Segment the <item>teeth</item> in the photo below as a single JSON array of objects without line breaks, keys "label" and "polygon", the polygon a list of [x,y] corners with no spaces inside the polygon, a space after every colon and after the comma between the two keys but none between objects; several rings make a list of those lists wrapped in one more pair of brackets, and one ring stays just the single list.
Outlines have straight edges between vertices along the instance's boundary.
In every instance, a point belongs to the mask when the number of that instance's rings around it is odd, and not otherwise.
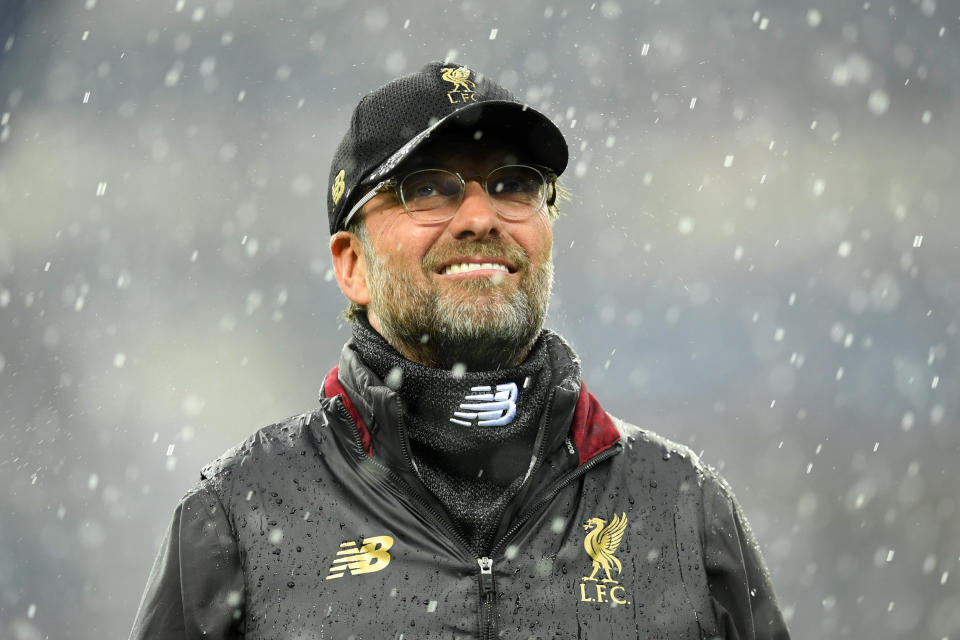
[{"label": "teeth", "polygon": [[442,274],[456,274],[485,269],[489,269],[501,271],[509,273],[509,269],[505,265],[494,263],[461,263],[449,265],[442,270]]}]

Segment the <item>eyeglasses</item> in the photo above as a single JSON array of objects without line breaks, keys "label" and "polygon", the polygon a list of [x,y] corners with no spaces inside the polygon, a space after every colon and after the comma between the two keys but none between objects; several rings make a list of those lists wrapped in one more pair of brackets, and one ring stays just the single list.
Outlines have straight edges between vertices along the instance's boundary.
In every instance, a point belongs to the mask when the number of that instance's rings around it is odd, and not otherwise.
[{"label": "eyeglasses", "polygon": [[476,180],[481,183],[492,207],[502,217],[509,220],[521,220],[530,217],[545,205],[552,206],[556,198],[556,174],[527,165],[506,165],[494,169],[485,176],[465,175],[443,169],[423,169],[414,171],[400,178],[394,177],[382,181],[369,190],[352,208],[343,221],[344,228],[363,206],[378,194],[391,189],[395,191],[404,208],[415,220],[425,223],[439,223],[453,218],[463,200],[467,180]]}]

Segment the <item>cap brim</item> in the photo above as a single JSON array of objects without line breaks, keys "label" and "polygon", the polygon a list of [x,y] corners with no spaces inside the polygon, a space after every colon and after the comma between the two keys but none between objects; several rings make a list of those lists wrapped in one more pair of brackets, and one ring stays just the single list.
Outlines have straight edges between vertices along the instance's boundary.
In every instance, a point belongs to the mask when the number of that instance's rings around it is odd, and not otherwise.
[{"label": "cap brim", "polygon": [[393,172],[399,165],[429,142],[453,133],[479,134],[476,139],[490,138],[498,140],[507,140],[531,162],[547,167],[559,176],[565,170],[568,160],[568,147],[562,132],[548,117],[531,107],[516,102],[491,100],[468,105],[450,114],[414,136],[370,173],[363,182],[368,183],[378,182]]}]

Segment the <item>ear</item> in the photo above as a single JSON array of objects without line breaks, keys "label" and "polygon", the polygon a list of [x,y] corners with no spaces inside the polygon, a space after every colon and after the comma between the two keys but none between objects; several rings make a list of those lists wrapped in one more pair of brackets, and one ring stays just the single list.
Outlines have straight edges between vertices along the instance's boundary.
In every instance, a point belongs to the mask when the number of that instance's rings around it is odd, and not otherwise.
[{"label": "ear", "polygon": [[360,241],[352,233],[345,231],[339,231],[331,237],[330,246],[334,271],[339,287],[347,299],[362,306],[370,304],[370,298],[366,276],[366,266]]}]

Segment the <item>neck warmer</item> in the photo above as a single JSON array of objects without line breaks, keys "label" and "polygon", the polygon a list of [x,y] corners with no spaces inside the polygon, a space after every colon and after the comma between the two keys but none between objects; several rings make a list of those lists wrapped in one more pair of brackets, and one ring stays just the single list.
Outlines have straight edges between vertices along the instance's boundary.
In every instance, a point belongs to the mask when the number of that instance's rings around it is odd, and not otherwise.
[{"label": "neck warmer", "polygon": [[538,338],[526,360],[516,367],[498,370],[456,373],[449,370],[424,366],[406,359],[370,326],[365,316],[359,316],[353,324],[353,348],[367,367],[396,392],[401,400],[414,464],[424,484],[438,499],[465,536],[478,556],[484,555],[504,509],[520,487],[531,460],[533,446],[549,389],[550,365],[544,333]]}]

